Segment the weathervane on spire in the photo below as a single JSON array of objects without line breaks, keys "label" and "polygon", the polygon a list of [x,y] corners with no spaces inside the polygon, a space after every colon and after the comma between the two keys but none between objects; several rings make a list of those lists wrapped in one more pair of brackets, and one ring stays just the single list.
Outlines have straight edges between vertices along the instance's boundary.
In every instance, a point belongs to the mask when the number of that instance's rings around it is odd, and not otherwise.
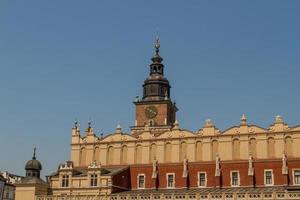
[{"label": "weathervane on spire", "polygon": [[158,55],[160,46],[159,38],[158,34],[156,37],[155,47],[156,51],[155,49],[156,52],[156,55]]},{"label": "weathervane on spire", "polygon": [[88,123],[88,128],[91,128],[91,124],[92,122],[90,117]]},{"label": "weathervane on spire", "polygon": [[34,150],[32,159],[35,160],[36,158],[36,147],[34,147]]},{"label": "weathervane on spire", "polygon": [[78,128],[79,123],[78,122],[77,118],[75,118],[74,124],[74,128]]}]

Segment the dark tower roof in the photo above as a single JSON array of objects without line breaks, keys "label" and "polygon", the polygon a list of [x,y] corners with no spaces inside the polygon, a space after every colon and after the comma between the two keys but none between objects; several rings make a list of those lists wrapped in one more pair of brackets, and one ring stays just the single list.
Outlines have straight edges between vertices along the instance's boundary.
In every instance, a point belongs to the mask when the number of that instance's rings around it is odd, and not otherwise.
[{"label": "dark tower roof", "polygon": [[37,160],[36,159],[36,148],[34,148],[34,151],[32,159],[28,161],[27,162],[25,166],[25,170],[40,170],[38,171],[42,170],[42,166],[40,162]]},{"label": "dark tower roof", "polygon": [[27,162],[25,166],[26,173],[26,177],[33,177],[40,178],[40,171],[42,170],[42,166],[40,162],[36,158],[36,148],[34,148],[34,151],[32,159],[28,161]]},{"label": "dark tower roof", "polygon": [[25,166],[26,173],[26,177],[22,179],[16,184],[46,184],[47,186],[47,183],[41,179],[40,178],[40,171],[42,170],[42,166],[40,162],[36,158],[36,148],[34,148],[33,156],[31,160],[27,161],[26,165]]},{"label": "dark tower roof", "polygon": [[150,65],[150,71],[149,76],[144,82],[144,86],[143,84],[144,91],[142,101],[148,101],[165,100],[170,98],[170,89],[171,87],[168,80],[164,77],[164,65],[162,64],[163,58],[159,55],[160,45],[159,39],[157,38],[154,46],[155,48],[155,55],[151,58],[152,62]]}]

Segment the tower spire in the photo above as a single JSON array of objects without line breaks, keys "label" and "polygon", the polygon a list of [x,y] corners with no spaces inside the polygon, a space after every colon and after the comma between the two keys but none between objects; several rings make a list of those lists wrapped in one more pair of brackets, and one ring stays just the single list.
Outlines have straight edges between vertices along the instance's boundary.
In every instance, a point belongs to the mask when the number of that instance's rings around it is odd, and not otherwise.
[{"label": "tower spire", "polygon": [[161,47],[159,37],[156,37],[155,44],[154,42],[155,53],[153,57],[151,58],[152,62],[150,65],[150,72],[149,76],[144,82],[144,92],[143,96],[142,101],[149,100],[169,100],[170,98],[170,87],[171,87],[168,80],[164,76],[164,64],[162,63],[163,59],[159,54],[160,48]]},{"label": "tower spire", "polygon": [[159,53],[160,49],[160,41],[158,36],[157,35],[154,46],[155,50],[155,54],[152,58],[151,61],[152,59],[152,64],[150,66],[150,75],[154,73],[160,74],[163,75],[163,67],[164,67],[162,63],[163,59],[164,58],[160,57]]}]

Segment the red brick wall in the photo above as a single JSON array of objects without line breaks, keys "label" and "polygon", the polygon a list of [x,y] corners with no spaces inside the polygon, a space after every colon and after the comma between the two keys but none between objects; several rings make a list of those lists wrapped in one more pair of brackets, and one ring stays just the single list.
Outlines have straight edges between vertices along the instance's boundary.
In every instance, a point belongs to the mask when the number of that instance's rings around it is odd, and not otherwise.
[{"label": "red brick wall", "polygon": [[158,112],[156,117],[153,119],[155,123],[155,125],[165,125],[165,118],[169,117],[168,116],[168,104],[164,103],[166,104],[151,104],[147,105],[141,104],[143,105],[137,105],[136,108],[136,114],[137,126],[144,126],[146,122],[147,124],[149,120],[146,116],[145,113],[145,109],[150,105],[152,105],[156,107]]},{"label": "red brick wall", "polygon": [[292,169],[300,169],[300,164],[299,160],[290,160],[292,161],[288,161],[289,174],[288,177],[290,186],[292,183],[293,185],[293,179],[292,174],[293,176]]},{"label": "red brick wall", "polygon": [[214,187],[215,185],[215,163],[209,162],[211,163],[189,163],[188,169],[189,173],[189,186],[192,187],[198,187],[198,172],[206,172],[207,183],[207,187]]},{"label": "red brick wall", "polygon": [[[198,172],[206,172],[207,178],[207,187],[216,187],[215,166],[214,162],[196,162],[194,163],[188,163],[189,179],[182,178],[183,166],[181,163],[167,164],[158,164],[158,182],[157,186],[160,188],[166,188],[167,184],[166,173],[175,173],[175,188],[194,187],[198,187]],[[254,161],[254,182],[255,186],[259,187],[264,186],[264,169],[273,169],[274,185],[285,185],[287,182],[287,177],[282,174],[282,160],[262,160],[260,161]],[[248,176],[248,160],[232,162],[234,161],[221,162],[221,187],[231,187],[231,180],[230,173],[234,170],[239,171],[240,181],[240,186],[252,186],[249,180],[253,177]],[[145,187],[148,189],[156,187],[152,178],[152,165],[131,165],[130,168],[130,173],[131,189],[137,189],[137,178],[138,174],[145,174]],[[300,168],[300,160],[295,159],[288,162],[289,172],[289,184],[292,185],[292,179],[293,181],[292,172],[292,168]]]},{"label": "red brick wall", "polygon": [[255,173],[255,182],[256,186],[264,186],[264,170],[267,169],[273,169],[274,185],[284,185],[282,171],[282,163],[279,159],[279,161],[278,161],[258,162],[254,163]]},{"label": "red brick wall", "polygon": [[126,190],[130,190],[131,188],[130,173],[130,169],[128,166],[128,168],[120,172],[119,173],[112,176],[112,182],[113,186],[117,186],[112,188],[112,192],[118,192]]},{"label": "red brick wall", "polygon": [[165,122],[165,118],[167,121],[167,125],[173,124],[175,120],[175,112],[174,108],[171,103],[166,101],[164,102],[156,103],[150,102],[143,104],[137,104],[136,107],[136,116],[137,126],[143,126],[150,121],[149,120],[146,116],[145,114],[145,110],[149,105],[154,106],[156,107],[158,112],[156,117],[154,118],[153,118],[155,125],[160,126],[166,125]]},{"label": "red brick wall", "polygon": [[249,185],[248,172],[248,161],[244,162],[234,163],[232,162],[221,164],[221,177],[222,177],[221,181],[221,185],[224,187],[230,187],[231,185],[231,171],[238,171],[239,173],[240,182],[240,186],[247,186]]},{"label": "red brick wall", "polygon": [[167,173],[174,173],[175,175],[175,187],[177,188],[181,188],[186,187],[186,183],[185,185],[186,179],[182,178],[183,166],[181,165],[161,165],[163,166],[158,166],[158,187],[161,188],[166,188],[167,186]]},{"label": "red brick wall", "polygon": [[130,176],[131,183],[131,187],[135,189],[137,189],[137,184],[138,178],[137,180],[138,174],[145,174],[145,187],[147,188],[151,188],[153,187],[152,182],[152,165],[132,165],[131,167],[130,165],[131,178]]}]

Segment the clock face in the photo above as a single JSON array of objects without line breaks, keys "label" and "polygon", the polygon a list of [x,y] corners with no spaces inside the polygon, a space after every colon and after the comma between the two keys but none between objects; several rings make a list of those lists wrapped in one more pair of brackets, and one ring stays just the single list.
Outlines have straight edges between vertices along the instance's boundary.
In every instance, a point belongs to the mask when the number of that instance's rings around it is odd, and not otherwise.
[{"label": "clock face", "polygon": [[155,118],[158,112],[157,108],[154,106],[148,106],[147,108],[146,106],[145,113],[146,117],[149,119]]}]

